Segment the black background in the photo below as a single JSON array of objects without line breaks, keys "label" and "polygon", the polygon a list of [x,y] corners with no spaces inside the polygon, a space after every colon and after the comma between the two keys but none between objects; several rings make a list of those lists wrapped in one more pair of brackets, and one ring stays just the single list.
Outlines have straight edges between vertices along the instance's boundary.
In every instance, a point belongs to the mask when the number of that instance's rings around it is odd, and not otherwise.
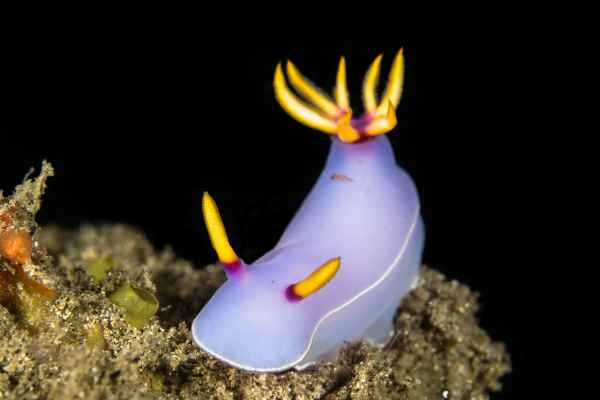
[{"label": "black background", "polygon": [[215,260],[201,219],[201,193],[207,189],[218,202],[235,249],[248,262],[271,249],[321,171],[328,150],[329,138],[297,123],[282,111],[273,96],[272,77],[277,62],[291,58],[305,75],[325,89],[333,88],[339,55],[346,55],[353,108],[360,111],[360,86],[364,72],[376,55],[384,52],[383,78],[398,48],[404,47],[407,66],[404,95],[398,110],[398,127],[389,135],[399,164],[410,173],[419,189],[427,232],[425,262],[481,293],[481,322],[494,338],[505,342],[512,356],[515,372],[505,379],[505,390],[494,398],[512,398],[522,381],[526,358],[521,321],[525,319],[526,260],[521,255],[521,233],[516,227],[527,171],[518,164],[521,132],[514,122],[520,112],[510,100],[516,90],[512,68],[499,53],[487,51],[477,43],[428,43],[402,39],[387,41],[349,40],[317,45],[291,41],[281,44],[216,38],[200,41],[179,38],[159,39],[133,34],[122,37],[39,37],[7,58],[9,91],[5,93],[8,104],[0,135],[0,186],[7,195],[33,165],[39,170],[42,158],[53,162],[57,175],[51,178],[39,219],[42,224],[53,223],[74,227],[85,221],[126,223],[142,228],[157,247],[172,246],[177,254],[192,260],[199,267]]}]

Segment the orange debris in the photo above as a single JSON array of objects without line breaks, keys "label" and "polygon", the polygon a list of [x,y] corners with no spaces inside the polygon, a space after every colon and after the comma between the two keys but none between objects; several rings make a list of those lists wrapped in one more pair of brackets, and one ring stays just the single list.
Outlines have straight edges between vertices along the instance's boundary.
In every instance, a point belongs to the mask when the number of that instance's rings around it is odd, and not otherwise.
[{"label": "orange debris", "polygon": [[6,225],[10,225],[13,221],[11,215],[10,216],[10,211],[14,212],[15,211],[15,207],[14,207],[10,210],[0,214],[0,222]]},{"label": "orange debris", "polygon": [[32,240],[28,232],[16,230],[8,230],[0,233],[0,255],[12,263],[24,264],[30,261],[32,252]]},{"label": "orange debris", "polygon": [[[21,265],[31,261],[32,251],[32,241],[28,232],[20,230],[12,229],[0,232],[0,255],[5,259],[11,263],[16,273],[16,277],[24,286],[27,291],[36,293],[48,299],[54,299],[58,296],[56,291],[30,278]],[[8,271],[0,270],[0,297],[4,297],[8,298],[13,295],[12,289],[14,286],[15,276]],[[3,223],[6,214],[1,215]]]},{"label": "orange debris", "polygon": [[11,302],[14,297],[15,293],[15,278],[10,272],[0,269],[0,304],[5,306]]},{"label": "orange debris", "polygon": [[15,268],[17,275],[19,279],[23,284],[26,290],[30,292],[34,292],[50,300],[56,299],[58,296],[57,292],[30,278],[20,265],[16,265]]}]

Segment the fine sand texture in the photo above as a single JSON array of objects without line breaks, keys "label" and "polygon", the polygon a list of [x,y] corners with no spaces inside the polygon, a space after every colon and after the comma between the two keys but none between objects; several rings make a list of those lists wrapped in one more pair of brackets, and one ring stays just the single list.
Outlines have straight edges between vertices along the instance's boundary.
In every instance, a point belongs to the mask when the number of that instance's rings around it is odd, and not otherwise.
[{"label": "fine sand texture", "polygon": [[[248,373],[228,366],[206,354],[193,344],[189,328],[193,318],[225,279],[223,271],[218,265],[197,266],[177,257],[171,249],[155,250],[140,230],[124,225],[83,225],[74,231],[52,226],[38,226],[35,219],[48,177],[53,174],[52,167],[45,162],[37,179],[26,179],[11,196],[0,195],[0,399],[254,399],[258,400],[347,399],[486,399],[501,388],[500,378],[510,371],[510,358],[503,344],[495,341],[479,326],[476,316],[478,308],[477,295],[461,283],[449,280],[433,269],[423,266],[418,286],[406,297],[397,313],[395,339],[384,349],[377,349],[365,343],[348,343],[337,360],[302,372],[291,371],[277,374]],[[125,287],[134,287],[141,303],[121,302],[116,294]]]}]

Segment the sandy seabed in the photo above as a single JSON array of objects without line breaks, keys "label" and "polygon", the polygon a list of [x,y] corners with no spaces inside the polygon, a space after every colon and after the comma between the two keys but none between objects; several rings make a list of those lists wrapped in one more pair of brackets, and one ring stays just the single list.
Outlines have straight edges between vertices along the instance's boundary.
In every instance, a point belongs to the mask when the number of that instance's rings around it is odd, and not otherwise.
[{"label": "sandy seabed", "polygon": [[[503,344],[492,341],[476,320],[477,296],[465,285],[449,280],[433,269],[423,266],[418,286],[406,297],[397,313],[395,339],[382,351],[363,343],[348,344],[337,360],[302,372],[291,371],[277,374],[256,374],[231,368],[203,352],[193,344],[189,328],[193,318],[225,279],[222,269],[217,264],[197,269],[189,262],[179,258],[168,248],[157,252],[139,230],[123,225],[83,226],[73,231],[52,226],[39,227],[33,218],[40,207],[46,180],[54,171],[45,163],[39,178],[24,181],[9,198],[0,194],[0,216],[10,212],[11,218],[0,223],[0,230],[18,229],[32,233],[32,259],[22,266],[30,278],[57,292],[57,298],[48,300],[17,279],[12,282],[0,280],[0,399],[261,399],[329,399],[488,399],[491,392],[501,390],[500,378],[510,371],[510,358]],[[111,302],[109,295],[124,284],[132,284],[155,295],[160,304],[159,311],[139,329],[130,324],[123,308]],[[111,263],[105,277],[99,280],[93,278],[89,269],[99,261]],[[17,276],[11,261],[0,257],[0,272],[7,276]]]}]

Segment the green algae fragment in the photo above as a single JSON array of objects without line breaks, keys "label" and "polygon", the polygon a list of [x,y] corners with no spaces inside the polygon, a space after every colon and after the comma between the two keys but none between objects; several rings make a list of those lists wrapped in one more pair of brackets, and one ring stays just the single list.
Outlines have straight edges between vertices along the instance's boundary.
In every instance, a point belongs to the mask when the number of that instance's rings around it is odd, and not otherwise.
[{"label": "green algae fragment", "polygon": [[86,331],[86,335],[87,343],[90,348],[96,348],[102,350],[106,348],[106,343],[101,326],[97,323],[93,323],[88,327]]},{"label": "green algae fragment", "polygon": [[108,256],[104,257],[100,257],[93,260],[88,263],[86,270],[97,283],[99,283],[106,279],[109,270],[115,267],[115,263],[112,257]]},{"label": "green algae fragment", "polygon": [[165,379],[164,375],[160,374],[159,373],[150,371],[149,373],[148,371],[147,377],[149,384],[152,389],[153,390],[157,392],[163,392],[165,389]]},{"label": "green algae fragment", "polygon": [[113,303],[123,308],[125,312],[124,316],[125,320],[138,329],[143,327],[158,310],[159,306],[159,302],[153,294],[147,290],[136,286],[127,282],[109,296],[109,300]]},{"label": "green algae fragment", "polygon": [[[510,357],[501,343],[492,340],[477,322],[478,299],[465,285],[449,280],[430,268],[421,268],[419,286],[406,296],[396,318],[396,338],[383,350],[361,343],[346,346],[334,362],[316,365],[310,372],[248,373],[226,365],[199,349],[194,343],[189,326],[198,312],[225,280],[222,267],[215,265],[195,269],[191,262],[177,258],[170,249],[156,252],[141,231],[120,224],[82,227],[74,231],[49,226],[39,231],[39,246],[34,248],[34,260],[40,260],[39,273],[60,289],[61,296],[45,307],[32,306],[36,315],[26,318],[0,305],[0,399],[35,400],[40,399],[190,400],[194,399],[299,400],[360,400],[487,399],[501,387],[502,377],[510,371]],[[169,306],[168,312],[157,313],[140,331],[122,319],[124,310],[107,301],[105,290],[113,291],[126,281],[146,289],[155,284],[161,307]],[[90,277],[80,270],[81,260],[90,260],[91,250],[100,255],[111,255],[119,270],[117,274],[110,273],[103,283],[105,288],[90,287]],[[17,284],[14,301],[33,301],[32,296]],[[36,321],[36,330],[32,329],[27,321]],[[46,251],[54,257],[45,257]]]},{"label": "green algae fragment", "polygon": [[17,313],[22,321],[25,322],[29,329],[35,331],[45,323],[49,315],[49,308],[46,299],[35,293],[30,293],[25,290],[19,292],[17,299]]}]

